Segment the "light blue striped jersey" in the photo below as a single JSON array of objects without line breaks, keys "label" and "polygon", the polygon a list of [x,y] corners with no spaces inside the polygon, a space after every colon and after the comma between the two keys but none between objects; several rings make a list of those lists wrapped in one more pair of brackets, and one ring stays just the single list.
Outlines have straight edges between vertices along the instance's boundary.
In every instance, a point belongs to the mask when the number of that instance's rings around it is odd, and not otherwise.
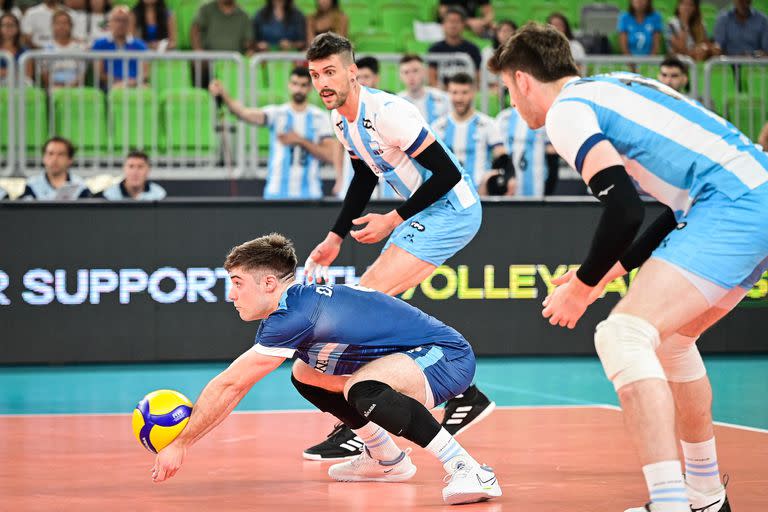
[{"label": "light blue striped jersey", "polygon": [[[399,199],[400,197],[390,184],[389,185],[383,177],[379,177],[379,183],[372,194],[371,199],[376,199],[380,200],[387,199]],[[341,200],[345,197],[353,176],[354,172],[349,154],[345,154],[343,161],[342,173],[343,185],[342,189],[339,191],[338,196]]]},{"label": "light blue striped jersey", "polygon": [[361,286],[335,285],[305,285],[295,284],[288,288],[281,298],[277,309],[261,322],[256,336],[254,349],[261,354],[287,358],[297,357],[319,372],[336,375],[349,375],[367,363],[393,353],[402,353],[415,348],[435,345],[463,350],[470,349],[468,342],[454,329],[400,299]]},{"label": "light blue striped jersey", "polygon": [[448,94],[439,89],[431,87],[425,87],[421,90],[423,94],[419,97],[414,97],[406,90],[399,92],[398,95],[407,100],[416,106],[423,117],[431,124],[439,118],[450,112],[450,100]]},{"label": "light blue striped jersey", "polygon": [[264,195],[265,199],[312,199],[322,197],[322,187],[319,171],[320,161],[298,145],[288,146],[284,145],[278,140],[278,135],[291,131],[314,143],[319,143],[325,138],[333,136],[328,114],[316,106],[308,104],[304,111],[299,112],[293,109],[290,103],[267,106],[262,109],[266,116],[266,125],[270,130],[270,143],[267,178]]},{"label": "light blue striped jersey", "polygon": [[[430,128],[415,106],[399,96],[361,86],[357,118],[351,123],[335,109],[331,114],[336,135],[350,154],[363,160],[378,177],[383,176],[402,198],[407,199],[433,174],[411,156],[430,134],[434,136]],[[463,178],[444,196],[457,211],[462,211],[478,202],[479,198],[471,179],[451,151],[437,138],[462,173]]]},{"label": "light blue striped jersey", "polygon": [[517,190],[516,195],[523,197],[543,197],[545,184],[548,173],[546,161],[546,147],[549,143],[545,128],[530,129],[515,108],[508,108],[499,113],[496,119],[499,132],[503,139],[506,151],[512,158],[516,172]]},{"label": "light blue striped jersey", "polygon": [[608,140],[624,158],[627,170],[641,189],[677,212],[686,212],[696,197],[703,191],[718,191],[733,200],[768,181],[768,155],[730,123],[660,82],[630,73],[616,73],[574,80],[566,84],[547,114],[546,129],[551,142],[559,154],[580,173],[588,151],[601,140]]},{"label": "light blue striped jersey", "polygon": [[484,174],[492,168],[491,151],[495,146],[503,144],[502,138],[498,130],[498,126],[494,119],[483,113],[476,112],[466,120],[457,121],[452,113],[440,118],[431,125],[433,129],[458,158],[473,178],[475,184],[479,185],[483,178]]}]

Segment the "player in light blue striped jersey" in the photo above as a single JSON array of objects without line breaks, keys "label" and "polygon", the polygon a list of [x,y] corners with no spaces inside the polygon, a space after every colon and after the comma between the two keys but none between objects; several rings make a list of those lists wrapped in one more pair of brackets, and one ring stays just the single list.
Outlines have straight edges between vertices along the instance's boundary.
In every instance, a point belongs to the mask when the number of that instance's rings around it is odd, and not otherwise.
[{"label": "player in light blue striped jersey", "polygon": [[553,152],[544,128],[534,130],[530,129],[515,108],[508,108],[499,113],[496,118],[499,132],[516,171],[516,195],[520,197],[542,197],[550,193],[557,178],[557,159],[552,166],[551,158],[548,154],[548,150]]},{"label": "player in light blue striped jersey", "polygon": [[425,119],[431,124],[441,117],[449,113],[450,109],[450,101],[448,96],[444,91],[426,85],[427,71],[423,60],[420,56],[413,54],[406,54],[400,59],[399,70],[400,78],[406,89],[397,94],[414,104]]},{"label": "player in light blue striped jersey", "polygon": [[[492,169],[513,169],[495,120],[487,115],[475,110],[474,105],[476,90],[474,80],[469,74],[461,72],[448,79],[448,92],[453,110],[432,123],[432,127],[435,132],[454,153],[472,177],[481,195],[488,195],[488,181],[497,175]],[[507,195],[513,195],[515,191],[515,179],[508,179],[506,187]]]},{"label": "player in light blue striped jersey", "polygon": [[307,96],[311,88],[309,73],[306,68],[298,67],[291,72],[288,87],[292,101],[281,105],[271,105],[260,108],[247,108],[229,96],[218,81],[213,81],[210,86],[211,93],[215,96],[221,96],[232,113],[248,123],[268,126],[270,130],[270,141],[267,178],[264,195],[264,199],[317,199],[323,196],[319,171],[320,161],[332,162],[334,151],[337,146],[331,128],[329,116],[319,108],[307,102]]},{"label": "player in light blue striped jersey", "polygon": [[[552,281],[557,287],[544,301],[543,315],[552,324],[573,328],[588,306],[601,295],[607,283],[642,265],[628,292],[605,321],[596,327],[595,345],[607,377],[612,381],[620,400],[628,433],[638,450],[651,502],[629,512],[731,512],[720,474],[711,416],[712,390],[695,340],[737,305],[768,267],[768,155],[726,120],[660,82],[625,72],[579,79],[567,39],[553,28],[531,23],[515,34],[490,60],[490,69],[500,72],[513,104],[533,130],[544,126],[555,149],[581,176],[604,207],[587,257],[579,268]],[[645,213],[636,186],[667,206],[663,214],[636,239]],[[678,457],[677,438],[681,441],[685,467],[685,478]]]}]

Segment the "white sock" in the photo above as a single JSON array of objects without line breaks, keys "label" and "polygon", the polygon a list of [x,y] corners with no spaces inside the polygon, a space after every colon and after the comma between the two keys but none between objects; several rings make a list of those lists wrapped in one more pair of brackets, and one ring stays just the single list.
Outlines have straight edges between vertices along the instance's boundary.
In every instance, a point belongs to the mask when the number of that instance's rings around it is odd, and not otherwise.
[{"label": "white sock", "polygon": [[361,439],[370,453],[371,457],[380,461],[391,461],[398,458],[401,454],[402,450],[397,446],[388,432],[373,422],[369,422],[361,428],[353,430]]},{"label": "white sock", "polygon": [[718,466],[715,439],[714,437],[706,441],[697,443],[689,443],[681,441],[685,462],[685,471],[687,483],[696,490],[706,493],[710,491],[718,489],[721,485],[720,475]]},{"label": "white sock", "polygon": [[452,473],[459,463],[478,465],[478,464],[454,438],[445,428],[441,428],[433,440],[424,448],[428,451],[432,453],[440,460],[447,472]]},{"label": "white sock", "polygon": [[643,470],[654,512],[691,512],[680,464],[677,460],[659,462],[643,466]]}]

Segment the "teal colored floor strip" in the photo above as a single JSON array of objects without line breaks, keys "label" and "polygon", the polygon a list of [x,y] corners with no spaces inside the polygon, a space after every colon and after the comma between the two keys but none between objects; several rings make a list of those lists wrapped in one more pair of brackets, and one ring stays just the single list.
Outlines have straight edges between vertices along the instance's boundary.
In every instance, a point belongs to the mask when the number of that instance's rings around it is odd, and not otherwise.
[{"label": "teal colored floor strip", "polygon": [[[143,395],[155,389],[170,388],[178,390],[194,400],[208,381],[228,365],[224,363],[169,363],[161,364],[104,365],[0,367],[0,414],[129,413]],[[618,404],[611,385],[604,376],[600,362],[594,358],[549,357],[545,358],[487,358],[479,360],[476,379],[481,389],[500,405],[508,406]],[[768,356],[719,356],[705,358],[714,391],[714,417],[719,421],[760,428],[768,429],[768,410],[765,406],[765,398],[768,394]],[[294,390],[289,379],[290,366],[285,364],[254,387],[239,406],[237,410],[283,410],[312,408]]]}]

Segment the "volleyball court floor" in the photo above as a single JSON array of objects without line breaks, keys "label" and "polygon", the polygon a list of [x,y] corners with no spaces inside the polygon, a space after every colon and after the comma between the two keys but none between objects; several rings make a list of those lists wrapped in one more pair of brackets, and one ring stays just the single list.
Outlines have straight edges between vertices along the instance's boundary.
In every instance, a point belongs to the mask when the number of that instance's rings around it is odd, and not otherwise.
[{"label": "volleyball court floor", "polygon": [[[431,456],[415,446],[412,457],[419,470],[411,482],[394,484],[331,482],[326,473],[329,464],[302,460],[302,449],[320,440],[333,426],[333,418],[315,411],[291,388],[287,364],[256,385],[234,414],[189,451],[183,467],[173,479],[161,484],[151,483],[152,456],[132,436],[130,414],[137,401],[149,390],[175,388],[194,400],[208,380],[226,366],[222,363],[131,365],[86,365],[55,367],[0,367],[0,511],[179,511],[330,510],[334,511],[439,510],[554,512],[622,512],[628,506],[641,505],[646,494],[635,452],[625,435],[612,387],[604,378],[599,362],[593,358],[507,358],[479,360],[477,385],[500,406],[490,417],[457,438],[477,459],[494,467],[504,491],[503,498],[485,503],[450,508],[441,501],[443,470]],[[714,412],[721,470],[730,476],[729,492],[734,512],[760,512],[768,506],[768,356],[706,358],[715,394]]]}]

